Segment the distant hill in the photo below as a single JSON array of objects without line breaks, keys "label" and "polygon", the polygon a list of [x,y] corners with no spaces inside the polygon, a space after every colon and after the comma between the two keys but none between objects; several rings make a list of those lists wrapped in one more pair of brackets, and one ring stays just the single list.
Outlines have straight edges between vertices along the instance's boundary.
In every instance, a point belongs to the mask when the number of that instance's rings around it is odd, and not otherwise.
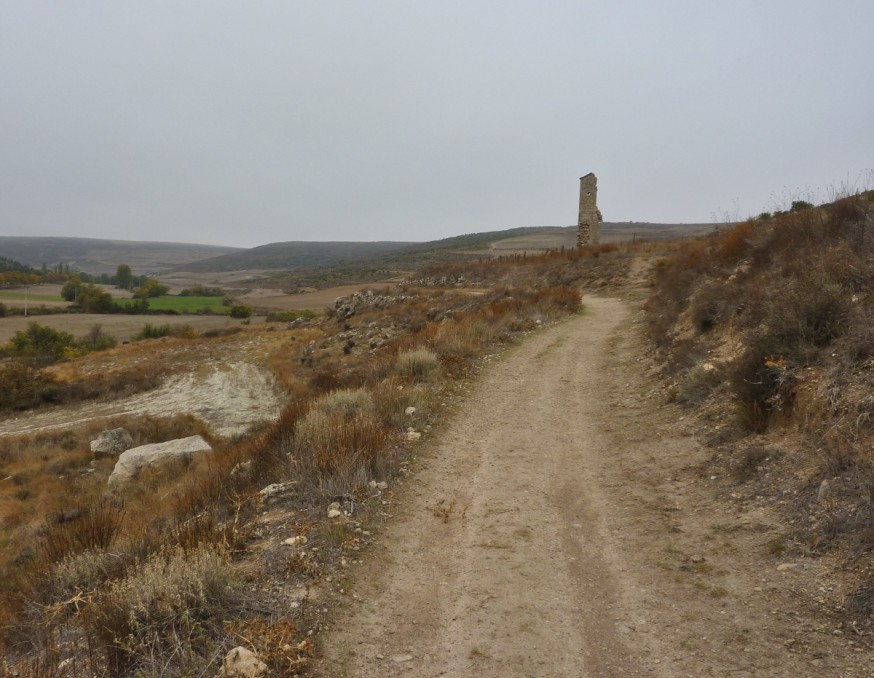
[{"label": "distant hill", "polygon": [[389,253],[409,247],[414,243],[385,241],[373,242],[318,242],[292,241],[268,244],[245,250],[241,250],[189,264],[179,265],[175,269],[190,272],[220,272],[244,270],[294,270],[306,268],[321,268],[377,258]]},{"label": "distant hill", "polygon": [[273,243],[177,267],[187,272],[217,272],[252,270],[284,270],[289,271],[335,267],[353,264],[409,264],[441,257],[441,253],[462,253],[482,249],[497,241],[534,234],[557,234],[564,231],[566,227],[544,226],[535,226],[461,235],[428,242],[403,242],[391,241],[369,242],[323,242],[297,241]]},{"label": "distant hill", "polygon": [[227,254],[238,251],[237,248],[196,244],[130,241],[82,238],[9,236],[0,236],[0,256],[39,268],[44,264],[50,268],[58,264],[68,264],[71,270],[78,270],[93,274],[114,273],[120,263],[127,263],[137,275],[158,274],[183,264]]},{"label": "distant hill", "polygon": [[[174,271],[201,273],[222,273],[230,271],[298,271],[334,268],[346,268],[340,279],[352,279],[365,272],[367,278],[391,275],[396,271],[446,259],[575,246],[576,226],[534,226],[468,234],[427,242],[318,242],[298,241],[274,243],[246,249],[198,244],[50,237],[0,236],[0,258],[7,258],[38,268],[66,264],[72,269],[94,274],[114,273],[119,263],[127,263],[136,275],[159,275]],[[602,225],[602,241],[613,242],[640,239],[664,239],[694,236],[714,231],[714,224],[664,224],[633,222],[607,222]]]}]

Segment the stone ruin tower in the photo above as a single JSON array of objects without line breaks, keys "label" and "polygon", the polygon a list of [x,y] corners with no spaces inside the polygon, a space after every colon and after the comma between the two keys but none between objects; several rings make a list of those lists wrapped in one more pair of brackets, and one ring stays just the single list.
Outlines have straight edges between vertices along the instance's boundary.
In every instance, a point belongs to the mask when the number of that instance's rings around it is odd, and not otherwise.
[{"label": "stone ruin tower", "polygon": [[602,220],[602,216],[597,206],[597,179],[594,173],[590,173],[580,178],[580,192],[577,245],[580,247],[588,245],[598,244],[600,236],[600,224]]}]

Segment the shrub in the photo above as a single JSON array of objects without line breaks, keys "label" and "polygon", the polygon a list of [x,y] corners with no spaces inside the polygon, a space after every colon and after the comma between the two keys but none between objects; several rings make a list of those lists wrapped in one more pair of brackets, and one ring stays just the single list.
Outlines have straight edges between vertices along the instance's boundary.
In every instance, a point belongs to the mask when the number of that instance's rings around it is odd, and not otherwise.
[{"label": "shrub", "polygon": [[93,284],[79,286],[74,301],[74,305],[82,311],[86,313],[111,313],[116,307],[111,295],[107,292]]},{"label": "shrub", "polygon": [[8,352],[14,356],[27,358],[37,365],[45,365],[63,359],[65,350],[77,347],[77,341],[71,333],[54,329],[36,322],[31,322],[26,329],[17,331],[10,341]]},{"label": "shrub", "polygon": [[74,515],[58,514],[50,517],[44,526],[39,545],[39,552],[45,560],[52,563],[60,561],[66,557],[90,550],[107,550],[120,530],[123,513],[118,507],[106,501],[99,501],[86,508],[74,511]]},{"label": "shrub", "polygon": [[787,347],[787,351],[803,349],[808,345],[815,347],[824,347],[843,333],[850,309],[849,296],[836,284],[814,274],[797,282],[778,297],[769,299],[767,315],[771,323],[769,331],[775,338]]},{"label": "shrub", "polygon": [[369,391],[361,389],[345,389],[334,391],[324,396],[314,405],[327,414],[338,412],[348,419],[360,413],[372,413],[374,409],[373,399]]},{"label": "shrub", "polygon": [[[232,589],[233,578],[224,553],[214,548],[187,550],[178,547],[165,549],[147,559],[143,564],[131,569],[124,578],[110,584],[97,595],[85,613],[85,619],[89,630],[105,650],[111,675],[129,675],[139,662],[158,654],[170,662],[177,653],[181,656],[211,650],[204,641],[202,630],[219,624],[235,601]],[[198,648],[198,640],[206,646]]]},{"label": "shrub", "polygon": [[785,357],[775,350],[774,341],[766,337],[751,343],[740,357],[731,366],[730,381],[733,392],[737,395],[740,411],[741,423],[749,430],[760,433],[767,429],[769,413],[791,405],[794,396],[795,374]]},{"label": "shrub", "polygon": [[47,583],[42,595],[47,598],[49,603],[61,603],[71,600],[79,594],[87,594],[96,590],[107,582],[123,575],[130,562],[130,556],[100,549],[98,550],[88,550],[67,556],[53,567]]},{"label": "shrub", "polygon": [[807,201],[801,200],[794,200],[791,204],[790,212],[798,212],[804,210],[812,209],[814,206],[813,204]]},{"label": "shrub", "polygon": [[47,402],[53,402],[59,399],[60,385],[55,379],[48,375],[43,374],[24,362],[16,361],[0,367],[0,411],[7,410],[25,410]]},{"label": "shrub", "polygon": [[133,337],[134,341],[159,338],[169,336],[180,338],[195,338],[198,334],[190,325],[186,324],[172,326],[167,324],[156,326],[146,322],[141,331]]},{"label": "shrub", "polygon": [[149,323],[145,323],[142,330],[133,337],[134,341],[145,339],[151,339],[169,336],[171,332],[171,328],[169,324],[159,326],[155,326]]},{"label": "shrub", "polygon": [[426,382],[430,381],[433,375],[438,371],[440,363],[437,354],[433,351],[423,348],[406,351],[398,355],[395,363],[398,374],[407,379],[414,382]]},{"label": "shrub", "polygon": [[252,315],[253,311],[252,307],[245,305],[232,305],[229,311],[230,316],[234,318],[248,318]]},{"label": "shrub", "polygon": [[405,431],[415,419],[405,413],[408,407],[416,408],[415,421],[426,417],[435,397],[434,391],[421,384],[405,387],[396,379],[388,379],[373,390],[372,397],[376,413],[380,420],[389,427],[398,431]]},{"label": "shrub", "polygon": [[169,286],[159,283],[156,279],[148,278],[143,283],[134,293],[134,297],[138,299],[156,298],[168,294],[170,290]]},{"label": "shrub", "polygon": [[722,381],[723,377],[719,371],[711,366],[696,366],[689,371],[677,386],[675,398],[678,402],[693,405],[697,405],[703,402]]},{"label": "shrub", "polygon": [[710,332],[723,314],[728,301],[724,282],[709,281],[701,283],[689,302],[689,315],[694,327],[699,334]]},{"label": "shrub", "polygon": [[198,296],[217,297],[221,297],[224,295],[224,291],[220,287],[194,286],[195,287],[183,289],[179,294],[179,296]]},{"label": "shrub", "polygon": [[755,226],[755,220],[749,220],[738,224],[721,232],[716,240],[716,250],[714,255],[721,264],[732,265],[741,260],[748,252]]},{"label": "shrub", "polygon": [[306,310],[296,311],[291,310],[287,311],[277,311],[269,313],[266,317],[266,322],[291,322],[301,318],[311,319],[317,317],[317,313],[313,310],[305,309]]},{"label": "shrub", "polygon": [[341,409],[327,409],[324,404],[317,402],[295,423],[292,443],[295,475],[302,484],[304,489],[319,496],[328,496],[352,492],[358,486],[364,485],[371,477],[387,475],[391,456],[387,448],[388,430],[371,412],[359,411],[348,412]]},{"label": "shrub", "polygon": [[117,346],[117,340],[113,337],[104,333],[100,324],[96,324],[91,329],[88,334],[84,337],[83,341],[90,351],[105,350]]}]

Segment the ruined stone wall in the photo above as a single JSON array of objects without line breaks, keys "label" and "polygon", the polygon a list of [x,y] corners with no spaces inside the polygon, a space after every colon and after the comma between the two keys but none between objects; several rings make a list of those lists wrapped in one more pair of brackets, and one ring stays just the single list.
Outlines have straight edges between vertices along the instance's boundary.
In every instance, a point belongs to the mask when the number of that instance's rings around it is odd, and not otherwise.
[{"label": "ruined stone wall", "polygon": [[600,224],[602,220],[601,214],[597,207],[597,179],[593,172],[580,178],[580,193],[577,246],[583,246],[593,244],[598,244],[600,236]]}]

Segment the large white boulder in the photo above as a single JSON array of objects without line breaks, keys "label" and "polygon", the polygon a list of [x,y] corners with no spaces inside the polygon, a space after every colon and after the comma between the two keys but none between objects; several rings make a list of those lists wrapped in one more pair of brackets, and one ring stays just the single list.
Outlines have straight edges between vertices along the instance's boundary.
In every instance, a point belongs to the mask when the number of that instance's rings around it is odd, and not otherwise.
[{"label": "large white boulder", "polygon": [[117,486],[122,485],[132,480],[144,469],[159,469],[174,463],[185,463],[189,462],[199,455],[213,452],[211,447],[199,434],[195,436],[142,446],[127,450],[121,454],[108,480],[109,486]]}]

